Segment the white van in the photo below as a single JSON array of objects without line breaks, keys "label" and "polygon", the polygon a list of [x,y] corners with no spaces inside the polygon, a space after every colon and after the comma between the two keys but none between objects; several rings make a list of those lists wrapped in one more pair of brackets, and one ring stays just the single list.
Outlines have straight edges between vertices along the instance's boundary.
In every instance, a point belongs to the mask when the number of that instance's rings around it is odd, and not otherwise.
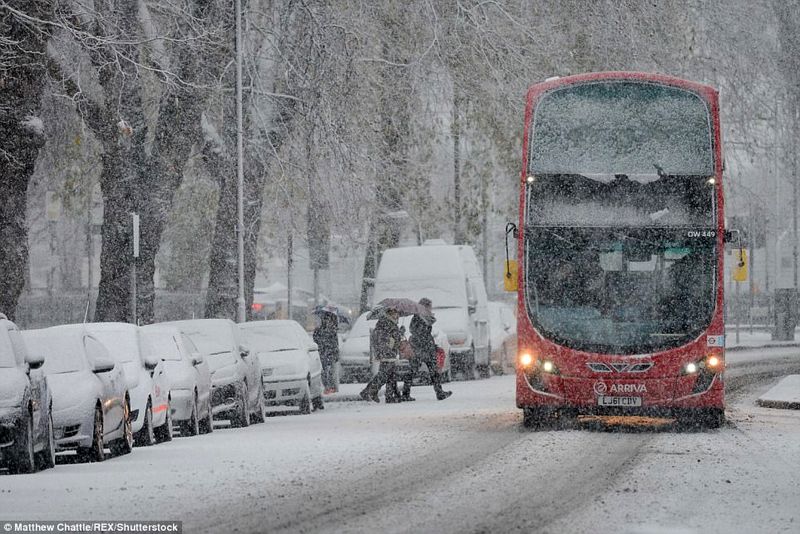
[{"label": "white van", "polygon": [[490,372],[487,294],[479,266],[472,247],[463,245],[447,245],[443,240],[428,240],[422,246],[388,249],[383,253],[375,282],[373,302],[377,303],[385,298],[402,297],[417,301],[425,296],[432,301],[436,320],[436,326],[446,333],[450,346],[451,365],[454,371],[463,371],[467,379],[473,379],[477,369],[482,377],[488,377]]}]

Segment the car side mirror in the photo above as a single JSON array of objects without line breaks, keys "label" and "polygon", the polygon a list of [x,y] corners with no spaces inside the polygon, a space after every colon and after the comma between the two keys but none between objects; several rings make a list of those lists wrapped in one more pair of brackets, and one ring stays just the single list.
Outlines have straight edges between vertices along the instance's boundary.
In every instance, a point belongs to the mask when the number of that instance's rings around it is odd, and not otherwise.
[{"label": "car side mirror", "polygon": [[193,366],[201,365],[204,361],[204,359],[201,353],[197,352],[196,352],[191,355],[191,361]]},{"label": "car side mirror", "polygon": [[147,355],[149,356],[145,356],[143,363],[146,370],[152,372],[157,366],[160,363],[161,359],[151,355]]},{"label": "car side mirror", "polygon": [[246,358],[250,355],[250,350],[246,347],[241,345],[239,346],[240,356],[242,358]]},{"label": "car side mirror", "polygon": [[28,354],[25,359],[26,364],[27,363],[30,370],[35,370],[41,368],[45,361],[44,356],[38,354],[34,355],[32,354]]},{"label": "car side mirror", "polygon": [[477,309],[477,305],[475,304],[470,304],[468,307],[468,313],[471,315],[476,313]]},{"label": "car side mirror", "polygon": [[97,356],[94,361],[93,368],[93,373],[102,373],[111,371],[115,368],[115,364],[114,360],[106,356]]}]

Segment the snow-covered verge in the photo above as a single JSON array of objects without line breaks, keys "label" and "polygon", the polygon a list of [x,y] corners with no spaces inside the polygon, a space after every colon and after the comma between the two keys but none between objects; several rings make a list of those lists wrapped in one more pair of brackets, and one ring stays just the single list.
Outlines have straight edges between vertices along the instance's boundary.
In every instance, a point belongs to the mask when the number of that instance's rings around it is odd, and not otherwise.
[{"label": "snow-covered verge", "polygon": [[776,408],[800,409],[800,375],[790,375],[783,378],[774,386],[768,391],[759,397],[757,402],[760,406]]}]

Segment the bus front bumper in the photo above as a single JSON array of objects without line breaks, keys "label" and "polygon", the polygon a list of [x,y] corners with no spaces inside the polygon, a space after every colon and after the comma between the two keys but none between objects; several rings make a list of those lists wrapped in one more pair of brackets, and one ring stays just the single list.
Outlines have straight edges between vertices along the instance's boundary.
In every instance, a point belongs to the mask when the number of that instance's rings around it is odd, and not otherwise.
[{"label": "bus front bumper", "polygon": [[618,378],[613,380],[591,377],[567,377],[540,374],[529,375],[519,370],[517,374],[516,393],[517,408],[533,407],[572,408],[582,413],[638,413],[689,408],[724,408],[723,373],[715,373],[705,377],[699,374],[656,378]]}]

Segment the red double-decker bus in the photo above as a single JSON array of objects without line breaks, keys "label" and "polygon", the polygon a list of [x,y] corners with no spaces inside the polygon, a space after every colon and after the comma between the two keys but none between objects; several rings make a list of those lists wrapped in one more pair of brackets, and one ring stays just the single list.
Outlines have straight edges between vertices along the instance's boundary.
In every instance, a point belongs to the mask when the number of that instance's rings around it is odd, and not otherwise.
[{"label": "red double-decker bus", "polygon": [[518,232],[518,353],[515,402],[524,412],[525,425],[539,425],[559,413],[640,414],[665,413],[718,427],[724,420],[724,389],[723,257],[724,233],[721,144],[718,93],[713,87],[663,75],[628,72],[602,72],[552,79],[532,86],[527,94]]}]

